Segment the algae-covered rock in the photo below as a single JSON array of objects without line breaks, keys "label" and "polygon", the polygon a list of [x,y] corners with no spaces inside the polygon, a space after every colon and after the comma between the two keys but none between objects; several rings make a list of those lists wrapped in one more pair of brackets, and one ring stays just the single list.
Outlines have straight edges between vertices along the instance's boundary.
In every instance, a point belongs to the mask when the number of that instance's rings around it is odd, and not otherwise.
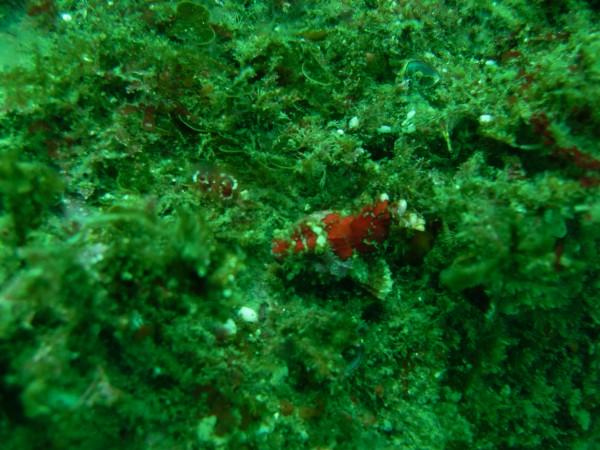
[{"label": "algae-covered rock", "polygon": [[196,44],[203,45],[207,44],[214,39],[215,33],[209,22],[209,13],[207,9],[201,5],[190,1],[184,1],[177,4],[176,10],[170,32],[174,36],[183,41]]},{"label": "algae-covered rock", "polygon": [[598,11],[592,1],[541,2],[341,1],[121,1],[13,0],[0,5],[0,48],[5,49],[0,70],[0,437],[1,449],[189,449],[371,448],[376,449],[590,449],[598,447],[600,283],[600,189]]}]

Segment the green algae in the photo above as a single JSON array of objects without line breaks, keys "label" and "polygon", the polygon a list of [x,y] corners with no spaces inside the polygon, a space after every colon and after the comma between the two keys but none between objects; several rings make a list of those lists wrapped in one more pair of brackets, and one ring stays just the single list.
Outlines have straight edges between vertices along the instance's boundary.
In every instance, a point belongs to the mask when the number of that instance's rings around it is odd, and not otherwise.
[{"label": "green algae", "polygon": [[[600,439],[598,378],[600,189],[598,11],[595,2],[442,2],[436,1],[214,2],[34,0],[1,7],[0,46],[20,54],[0,71],[0,440],[5,448],[404,448],[409,449],[596,448]],[[387,240],[370,253],[342,261],[330,252],[277,259],[271,253],[272,240],[308,217],[329,211],[356,212],[384,193],[425,219],[424,231],[394,225]],[[198,170],[211,183],[229,182],[222,190],[206,191],[193,177]],[[237,312],[244,306],[257,313],[252,320]]]}]

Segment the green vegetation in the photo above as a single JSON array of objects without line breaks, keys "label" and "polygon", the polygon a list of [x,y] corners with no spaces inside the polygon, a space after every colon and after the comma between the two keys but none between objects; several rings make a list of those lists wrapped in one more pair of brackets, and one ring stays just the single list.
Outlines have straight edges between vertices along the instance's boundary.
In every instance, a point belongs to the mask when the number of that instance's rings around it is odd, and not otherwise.
[{"label": "green vegetation", "polygon": [[[173,449],[206,448],[261,449],[299,448],[320,449],[592,449],[600,447],[600,146],[600,39],[598,2],[378,0],[119,1],[27,0],[0,5],[0,429],[2,449],[82,448]],[[385,192],[394,208],[388,236],[374,249],[343,260],[322,242],[318,252],[271,253],[273,242],[303,224],[314,226],[329,212],[354,219]],[[372,217],[362,231],[368,234],[382,224]],[[306,246],[315,233],[304,228],[299,239]]]}]

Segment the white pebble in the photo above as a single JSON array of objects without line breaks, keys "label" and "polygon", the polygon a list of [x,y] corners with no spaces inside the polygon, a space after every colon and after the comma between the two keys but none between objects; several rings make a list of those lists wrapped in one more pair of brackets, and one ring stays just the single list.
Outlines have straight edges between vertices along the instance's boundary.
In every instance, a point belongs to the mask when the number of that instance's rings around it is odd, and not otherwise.
[{"label": "white pebble", "polygon": [[237,332],[237,327],[235,323],[232,319],[228,319],[225,323],[222,324],[221,329],[224,335],[227,336],[232,336],[236,334]]},{"label": "white pebble", "polygon": [[244,306],[239,309],[237,314],[239,318],[243,321],[247,323],[254,323],[258,322],[258,313],[253,309],[249,307],[245,306]]},{"label": "white pebble", "polygon": [[492,115],[488,114],[483,114],[479,116],[479,120],[480,124],[487,124],[491,123],[494,119],[494,118]]}]

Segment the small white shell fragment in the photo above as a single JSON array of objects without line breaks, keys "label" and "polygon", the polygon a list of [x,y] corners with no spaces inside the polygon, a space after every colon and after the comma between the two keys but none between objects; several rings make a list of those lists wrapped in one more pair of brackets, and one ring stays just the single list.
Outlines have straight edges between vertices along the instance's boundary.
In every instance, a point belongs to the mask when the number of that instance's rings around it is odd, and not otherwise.
[{"label": "small white shell fragment", "polygon": [[355,129],[359,127],[360,123],[359,119],[357,116],[353,116],[349,121],[348,126],[349,129]]},{"label": "small white shell fragment", "polygon": [[391,126],[385,125],[381,125],[381,126],[377,128],[377,132],[381,134],[388,134],[392,132],[392,130]]},{"label": "small white shell fragment", "polygon": [[245,306],[243,306],[238,310],[237,314],[238,318],[247,323],[254,323],[258,322],[258,313],[253,309],[249,307]]},{"label": "small white shell fragment", "polygon": [[479,117],[479,123],[482,124],[487,124],[491,123],[494,119],[494,118],[492,115],[488,114],[481,114]]}]

